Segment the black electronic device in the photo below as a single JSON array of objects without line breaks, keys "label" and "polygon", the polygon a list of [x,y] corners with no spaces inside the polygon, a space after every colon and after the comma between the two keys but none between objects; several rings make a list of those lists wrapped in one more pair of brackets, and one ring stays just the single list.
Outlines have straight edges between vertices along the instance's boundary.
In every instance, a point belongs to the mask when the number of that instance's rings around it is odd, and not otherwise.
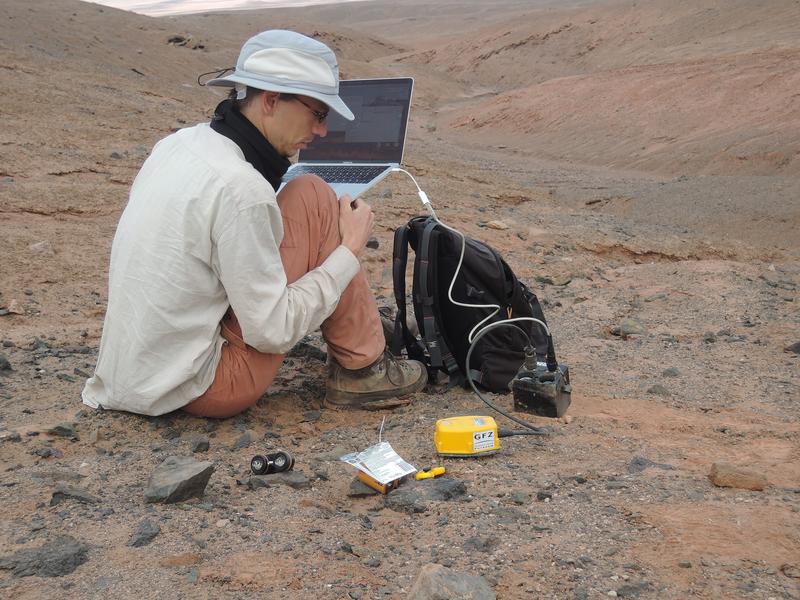
[{"label": "black electronic device", "polygon": [[254,474],[259,475],[275,473],[291,470],[294,465],[294,457],[289,452],[283,451],[262,455],[257,455],[252,458],[250,464],[251,470]]},{"label": "black electronic device", "polygon": [[514,410],[545,417],[558,418],[563,417],[571,402],[571,388],[568,365],[557,364],[553,361],[539,362],[533,349],[528,348],[525,360],[510,384],[514,400]]}]

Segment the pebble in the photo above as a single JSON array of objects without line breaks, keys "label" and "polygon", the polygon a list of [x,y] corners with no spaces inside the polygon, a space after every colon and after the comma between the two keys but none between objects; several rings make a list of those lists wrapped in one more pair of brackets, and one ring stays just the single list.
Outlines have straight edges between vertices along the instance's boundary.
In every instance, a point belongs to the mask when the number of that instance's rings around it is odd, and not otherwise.
[{"label": "pebble", "polygon": [[0,373],[5,373],[9,372],[13,370],[9,361],[4,355],[0,354]]},{"label": "pebble", "polygon": [[5,431],[0,433],[0,443],[7,442],[21,442],[22,438],[19,432],[15,431]]},{"label": "pebble", "polygon": [[506,230],[510,227],[505,223],[498,220],[493,220],[486,223],[485,226],[488,228],[496,230]]},{"label": "pebble", "polygon": [[209,437],[205,435],[197,435],[192,437],[189,441],[191,450],[194,453],[200,452],[204,452],[208,451],[210,446]]},{"label": "pebble", "polygon": [[79,439],[74,426],[72,423],[61,423],[52,427],[46,431],[49,435],[66,438],[74,440],[78,440]]},{"label": "pebble", "polygon": [[146,519],[140,523],[137,527],[128,543],[128,546],[137,547],[141,547],[149,544],[161,531],[160,525],[150,520]]},{"label": "pebble", "polygon": [[692,568],[692,564],[691,562],[687,560],[683,560],[678,563],[678,566],[682,568]]},{"label": "pebble", "polygon": [[66,500],[73,500],[81,503],[90,504],[94,504],[99,502],[98,498],[94,497],[85,490],[71,486],[62,484],[57,486],[51,497],[50,506],[54,506]]},{"label": "pebble", "polygon": [[647,389],[647,393],[664,397],[668,397],[672,395],[667,388],[660,384],[656,384]]},{"label": "pebble", "polygon": [[647,333],[647,330],[643,323],[635,319],[625,319],[612,329],[611,333],[616,336],[626,339],[633,335],[642,335]]},{"label": "pebble", "polygon": [[263,477],[271,484],[282,484],[295,489],[311,489],[311,484],[310,480],[306,475],[299,471],[286,471],[264,476],[253,476],[253,478],[258,477]]},{"label": "pebble", "polygon": [[247,430],[237,439],[232,448],[232,450],[236,450],[245,448],[249,447],[252,440],[252,432],[249,430]]}]

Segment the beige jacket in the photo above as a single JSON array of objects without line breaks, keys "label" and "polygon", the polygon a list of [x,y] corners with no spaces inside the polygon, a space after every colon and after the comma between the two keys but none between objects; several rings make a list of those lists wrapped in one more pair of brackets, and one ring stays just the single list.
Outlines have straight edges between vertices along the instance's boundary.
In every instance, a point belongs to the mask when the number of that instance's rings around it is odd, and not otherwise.
[{"label": "beige jacket", "polygon": [[360,269],[357,258],[342,245],[319,267],[288,286],[278,251],[284,232],[275,193],[267,181],[245,160],[237,144],[202,124],[174,133],[158,143],[137,176],[113,241],[109,274],[109,298],[95,374],[86,383],[81,397],[86,405],[153,415],[174,411],[200,396],[212,384],[222,347],[219,322],[230,305],[237,316],[246,343],[265,353],[285,353],[303,336],[316,328],[333,312],[345,288]]}]

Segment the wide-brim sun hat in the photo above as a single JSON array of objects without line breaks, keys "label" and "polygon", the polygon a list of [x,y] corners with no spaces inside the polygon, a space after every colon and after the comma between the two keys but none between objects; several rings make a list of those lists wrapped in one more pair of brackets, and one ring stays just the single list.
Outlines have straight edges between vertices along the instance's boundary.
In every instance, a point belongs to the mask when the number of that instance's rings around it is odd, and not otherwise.
[{"label": "wide-brim sun hat", "polygon": [[339,96],[339,69],[335,54],[328,46],[307,36],[289,30],[270,30],[255,35],[244,44],[239,55],[235,70],[232,74],[210,80],[205,84],[211,86],[240,87],[245,86],[268,91],[303,95],[317,99],[348,120],[354,120],[354,115]]}]

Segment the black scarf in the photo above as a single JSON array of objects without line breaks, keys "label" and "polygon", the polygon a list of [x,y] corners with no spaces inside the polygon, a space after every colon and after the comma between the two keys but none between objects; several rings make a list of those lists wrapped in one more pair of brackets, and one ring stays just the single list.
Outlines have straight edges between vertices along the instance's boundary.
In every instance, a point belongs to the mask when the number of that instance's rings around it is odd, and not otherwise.
[{"label": "black scarf", "polygon": [[287,158],[280,155],[255,126],[234,107],[232,100],[228,99],[217,105],[211,124],[211,128],[235,142],[242,150],[245,158],[273,187],[277,191],[281,184],[281,180],[291,164]]}]

